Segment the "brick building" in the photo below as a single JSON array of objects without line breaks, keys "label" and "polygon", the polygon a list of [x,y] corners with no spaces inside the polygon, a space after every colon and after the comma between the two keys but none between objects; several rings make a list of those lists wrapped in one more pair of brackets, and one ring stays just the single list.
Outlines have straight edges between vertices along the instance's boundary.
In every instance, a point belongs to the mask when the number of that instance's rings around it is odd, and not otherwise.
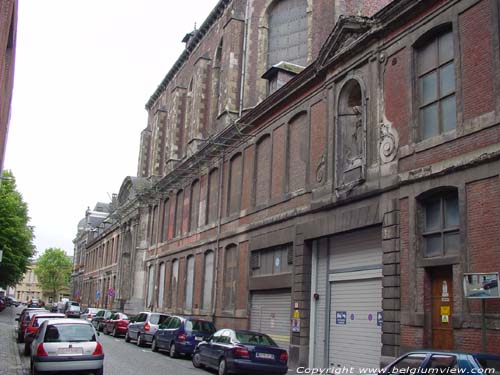
[{"label": "brick building", "polygon": [[7,139],[8,125],[10,117],[10,108],[12,95],[14,75],[17,20],[17,10],[18,4],[17,0],[0,0],[0,176],[2,172]]},{"label": "brick building", "polygon": [[[497,0],[427,1],[420,0],[374,1],[330,1],[282,0],[273,2],[220,0],[200,29],[185,35],[186,49],[146,104],[150,120],[141,135],[138,176],[124,179],[108,229],[99,238],[119,233],[115,303],[127,311],[146,309],[206,317],[218,326],[257,329],[271,334],[279,344],[289,349],[291,365],[372,367],[409,349],[426,347],[481,351],[481,302],[464,298],[462,282],[465,273],[500,271],[500,97],[499,4]],[[500,301],[486,300],[486,351],[500,353]],[[88,273],[90,249],[87,245],[83,272]]]}]

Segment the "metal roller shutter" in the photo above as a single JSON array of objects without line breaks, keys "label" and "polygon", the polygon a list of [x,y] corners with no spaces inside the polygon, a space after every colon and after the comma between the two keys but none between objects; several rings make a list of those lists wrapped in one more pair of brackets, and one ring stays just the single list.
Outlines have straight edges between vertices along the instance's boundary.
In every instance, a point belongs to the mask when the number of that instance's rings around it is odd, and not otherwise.
[{"label": "metal roller shutter", "polygon": [[250,328],[252,330],[265,333],[272,337],[281,348],[289,349],[291,319],[290,315],[291,307],[291,291],[282,292],[284,291],[274,292],[254,292],[251,296],[251,305]]}]

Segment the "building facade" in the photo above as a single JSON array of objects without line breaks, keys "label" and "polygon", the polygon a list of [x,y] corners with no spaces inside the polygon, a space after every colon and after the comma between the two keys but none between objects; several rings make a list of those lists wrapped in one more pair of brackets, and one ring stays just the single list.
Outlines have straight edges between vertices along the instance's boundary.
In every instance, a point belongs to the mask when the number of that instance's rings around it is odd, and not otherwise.
[{"label": "building facade", "polygon": [[14,78],[15,52],[16,46],[17,16],[18,0],[1,0],[0,3],[0,177],[2,173],[5,151],[7,139],[8,127],[10,116],[10,109]]},{"label": "building facade", "polygon": [[186,49],[148,102],[149,123],[142,133],[137,177],[124,179],[110,226],[97,241],[109,241],[119,235],[117,263],[105,263],[116,270],[115,303],[129,312],[143,309],[198,316],[213,320],[217,327],[249,328],[266,332],[289,351],[291,365],[322,367],[375,367],[409,349],[430,348],[500,353],[500,300],[487,300],[485,348],[481,336],[481,302],[464,298],[463,277],[471,272],[498,272],[500,268],[500,87],[499,2],[491,0],[431,1],[413,0],[352,2],[289,0],[263,2],[250,1],[220,1],[200,29],[185,36]]}]

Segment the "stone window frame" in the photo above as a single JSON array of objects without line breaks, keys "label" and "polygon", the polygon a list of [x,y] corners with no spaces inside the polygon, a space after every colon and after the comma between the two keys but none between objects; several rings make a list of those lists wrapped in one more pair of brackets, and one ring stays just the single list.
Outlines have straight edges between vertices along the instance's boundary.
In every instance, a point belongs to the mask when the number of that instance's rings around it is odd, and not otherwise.
[{"label": "stone window frame", "polygon": [[168,234],[170,222],[170,217],[171,201],[170,197],[167,197],[163,200],[162,205],[162,218],[160,242],[164,242],[168,240]]},{"label": "stone window frame", "polygon": [[[244,153],[241,151],[237,151],[229,157],[228,166],[228,171],[229,169],[227,184],[228,182],[227,195],[227,205],[226,216],[230,216],[228,217],[239,215],[241,208],[241,198],[242,186],[244,174]],[[241,158],[241,168],[239,181],[234,182],[238,185],[234,186],[232,184],[233,168],[233,164],[238,157]],[[239,191],[237,202],[233,202],[234,206],[231,204],[231,200],[232,192],[236,187]]]},{"label": "stone window frame", "polygon": [[175,198],[175,202],[174,225],[174,232],[173,236],[174,238],[182,236],[182,220],[183,216],[184,196],[184,191],[183,189],[179,189],[176,193]]},{"label": "stone window frame", "polygon": [[[213,167],[208,171],[207,176],[207,185],[206,189],[207,189],[206,199],[205,222],[206,225],[211,224],[217,221],[219,214],[219,202],[220,196],[219,181],[220,177],[219,175],[221,168],[217,167]],[[211,181],[212,176],[217,176],[216,183],[216,188],[214,193],[216,200],[215,204],[213,207],[215,211],[213,214],[210,208],[211,206],[211,196],[212,192],[211,187]],[[214,215],[214,219],[211,221],[211,215]]]},{"label": "stone window frame", "polygon": [[154,278],[155,272],[155,265],[151,263],[148,267],[148,280],[146,286],[147,290],[146,297],[146,307],[148,308],[152,308],[154,303],[155,282]]},{"label": "stone window frame", "polygon": [[[413,45],[413,74],[414,84],[415,112],[417,127],[416,140],[423,141],[455,131],[458,127],[457,104],[457,96],[459,88],[457,83],[458,79],[457,70],[457,47],[455,37],[455,30],[451,22],[447,22],[434,27],[420,36]],[[425,136],[422,114],[422,110],[430,107],[438,104],[438,116],[437,133],[429,136]],[[455,104],[455,122],[454,127],[447,130],[443,130],[443,123],[442,116],[443,110],[441,106],[443,102],[453,97]],[[432,74],[436,74],[436,97],[429,101],[423,102],[421,85],[424,77],[428,77]],[[445,67],[450,66],[448,65],[453,64],[453,80],[454,84],[453,89],[445,93],[440,93],[441,86],[440,81],[441,75]],[[420,66],[419,57],[422,56],[424,49],[432,45],[436,45],[435,55],[431,56],[437,60],[429,67],[420,72]],[[450,36],[453,44],[453,51],[452,56],[448,57],[445,61],[439,61],[440,49],[439,50],[440,42],[446,36]]]},{"label": "stone window frame", "polygon": [[[159,265],[158,272],[159,273],[158,280],[158,307],[161,308],[165,307],[165,291],[166,269],[166,262],[162,261]],[[162,274],[163,276],[163,284],[162,281]]]},{"label": "stone window frame", "polygon": [[[180,261],[179,258],[173,258],[171,262],[170,283],[168,290],[169,299],[168,300],[168,307],[171,309],[176,309],[178,306],[179,272],[179,265]],[[176,280],[174,285],[174,275]],[[175,272],[175,268],[173,267],[177,267]]]}]

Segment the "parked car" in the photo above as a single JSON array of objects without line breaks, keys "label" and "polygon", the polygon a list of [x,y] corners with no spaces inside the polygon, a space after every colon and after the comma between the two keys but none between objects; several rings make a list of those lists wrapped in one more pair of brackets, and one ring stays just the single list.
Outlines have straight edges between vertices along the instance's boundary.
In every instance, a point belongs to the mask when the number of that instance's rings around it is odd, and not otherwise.
[{"label": "parked car", "polygon": [[96,328],[95,329],[102,332],[104,327],[104,322],[110,318],[117,311],[106,310],[102,310],[98,312],[97,312],[91,320],[92,325]]},{"label": "parked car", "polygon": [[104,326],[103,331],[106,335],[111,333],[114,337],[118,337],[120,335],[125,335],[127,331],[129,323],[129,318],[126,314],[118,312],[112,315],[109,319],[104,322]]},{"label": "parked car", "polygon": [[37,298],[33,298],[29,300],[27,304],[28,308],[31,308],[42,307],[42,305],[41,301]]},{"label": "parked car", "polygon": [[79,302],[75,301],[69,301],[65,303],[64,311],[63,311],[67,318],[80,318],[81,311],[80,304]]},{"label": "parked car", "polygon": [[141,312],[136,316],[135,321],[130,323],[127,331],[125,335],[125,341],[128,342],[132,339],[132,340],[136,340],[136,344],[139,346],[143,346],[147,344],[151,344],[154,335],[158,329],[159,325],[166,321],[168,319],[169,315],[161,313],[147,312]]},{"label": "parked car", "polygon": [[25,308],[22,312],[19,317],[15,319],[18,323],[17,336],[17,342],[21,343],[22,342],[24,341],[24,336],[26,328],[28,325],[33,315],[37,313],[43,313],[47,312],[45,309],[41,308]]},{"label": "parked car", "polygon": [[480,374],[485,373],[484,369],[494,369],[495,373],[500,371],[500,355],[486,354],[471,354],[463,353],[426,350],[419,350],[421,351],[410,352],[401,356],[384,368],[380,374],[402,373],[406,370],[406,373],[417,373],[418,369],[437,369],[435,373],[444,374],[448,373],[471,374]]},{"label": "parked car", "polygon": [[10,296],[6,298],[6,302],[7,306],[13,306],[18,307],[20,305],[20,301],[19,301],[13,297]]},{"label": "parked car", "polygon": [[192,358],[193,365],[198,368],[203,367],[209,367],[218,370],[218,375],[224,375],[228,373],[239,373],[239,372],[256,374],[263,373],[285,374],[289,371],[287,366],[288,358],[288,354],[286,350],[279,348],[277,344],[268,335],[254,331],[223,329],[216,332],[209,340],[201,342],[196,348]]},{"label": "parked car", "polygon": [[186,318],[178,316],[171,316],[163,323],[159,325],[159,328],[155,334],[152,341],[152,351],[157,351],[161,349],[165,349],[169,351],[170,356],[174,358],[179,354],[192,355],[197,344],[206,340],[217,331],[212,322],[194,318]]},{"label": "parked car", "polygon": [[4,298],[0,297],[0,311],[3,311],[5,309],[6,305],[6,300],[5,302]]},{"label": "parked car", "polygon": [[65,315],[60,313],[49,313],[40,311],[39,313],[35,313],[32,317],[30,321],[25,330],[24,339],[25,346],[24,347],[24,352],[25,356],[30,354],[30,347],[31,343],[39,328],[42,322],[49,319],[60,318],[65,318]]},{"label": "parked car", "polygon": [[103,371],[104,353],[102,345],[97,339],[98,335],[91,323],[85,320],[67,319],[45,320],[41,326],[31,345],[31,355],[30,360],[31,370],[31,374],[39,374],[40,372],[59,371],[63,370],[72,373],[82,371],[90,371],[97,375],[102,375]]},{"label": "parked car", "polygon": [[80,316],[81,319],[86,319],[87,321],[91,321],[94,316],[100,311],[104,309],[96,308],[87,308],[83,310]]}]

